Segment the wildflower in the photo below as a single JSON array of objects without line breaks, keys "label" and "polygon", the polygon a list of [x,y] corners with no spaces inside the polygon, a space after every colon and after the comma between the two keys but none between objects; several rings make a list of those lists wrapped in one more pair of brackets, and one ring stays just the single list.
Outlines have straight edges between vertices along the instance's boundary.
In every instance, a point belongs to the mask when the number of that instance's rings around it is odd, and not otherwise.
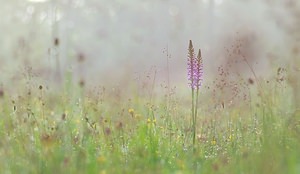
[{"label": "wildflower", "polygon": [[211,145],[216,145],[217,141],[216,143],[216,140],[214,136],[211,142]]},{"label": "wildflower", "polygon": [[134,114],[134,109],[130,108],[129,110],[128,108],[128,112],[132,117]]},{"label": "wildflower", "polygon": [[140,120],[142,116],[139,114],[135,114],[134,117],[135,119]]},{"label": "wildflower", "polygon": [[202,84],[203,68],[203,64],[202,59],[201,52],[200,48],[197,57],[195,57],[194,49],[192,43],[191,39],[189,42],[188,55],[188,64],[187,62],[188,68],[187,66],[188,74],[188,80],[190,81],[189,84],[192,90],[192,123],[193,141],[193,145],[195,145],[196,133],[196,123],[198,102],[199,88]]},{"label": "wildflower", "polygon": [[106,170],[102,170],[101,172],[100,170],[100,174],[106,174],[107,173]]},{"label": "wildflower", "polygon": [[195,57],[194,49],[192,43],[191,39],[189,43],[188,56],[188,64],[187,62],[188,68],[188,80],[190,81],[189,84],[190,85],[192,89],[197,89],[201,86],[202,82],[203,70],[203,63],[201,54],[201,50],[199,49],[197,57]]},{"label": "wildflower", "polygon": [[184,168],[185,170],[185,164],[183,160],[178,160],[176,161],[179,168],[183,170]]},{"label": "wildflower", "polygon": [[63,161],[64,166],[65,165],[68,165],[70,162],[70,158],[66,157],[65,157]]},{"label": "wildflower", "polygon": [[79,134],[78,130],[76,130],[72,131],[77,133],[76,134],[73,138],[73,142],[74,144],[78,144],[79,142]]},{"label": "wildflower", "polygon": [[98,162],[100,163],[104,163],[106,160],[107,159],[103,156],[99,156],[97,159]]},{"label": "wildflower", "polygon": [[156,119],[153,119],[152,123],[153,121],[153,124],[156,124]]},{"label": "wildflower", "polygon": [[80,122],[80,119],[75,119],[75,122],[78,124],[80,124],[81,120]]},{"label": "wildflower", "polygon": [[154,124],[155,126],[156,122],[156,119],[154,118],[153,120],[149,118],[147,120],[147,124]]},{"label": "wildflower", "polygon": [[47,148],[49,148],[53,146],[57,141],[56,142],[56,137],[55,137],[52,135],[46,134],[42,134],[44,135],[41,135],[40,139],[42,144]]}]

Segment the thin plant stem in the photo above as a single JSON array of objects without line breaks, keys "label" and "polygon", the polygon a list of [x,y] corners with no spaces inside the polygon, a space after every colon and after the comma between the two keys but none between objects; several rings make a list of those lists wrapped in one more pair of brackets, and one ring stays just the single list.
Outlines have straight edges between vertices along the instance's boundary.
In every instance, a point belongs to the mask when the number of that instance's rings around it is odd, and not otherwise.
[{"label": "thin plant stem", "polygon": [[193,142],[194,146],[195,145],[196,131],[197,118],[197,114],[198,102],[199,91],[199,87],[197,87],[196,93],[195,106],[194,121],[194,127]]},{"label": "thin plant stem", "polygon": [[192,89],[192,129],[193,143],[193,147],[195,144],[195,92],[193,88]]}]

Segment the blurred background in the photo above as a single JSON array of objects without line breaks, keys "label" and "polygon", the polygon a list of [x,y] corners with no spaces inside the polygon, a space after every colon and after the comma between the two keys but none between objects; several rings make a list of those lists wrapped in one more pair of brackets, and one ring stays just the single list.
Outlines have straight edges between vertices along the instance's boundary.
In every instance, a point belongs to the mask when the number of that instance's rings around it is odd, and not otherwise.
[{"label": "blurred background", "polygon": [[218,67],[222,66],[235,73],[240,73],[247,77],[252,75],[249,68],[245,68],[245,62],[239,61],[241,56],[253,67],[259,76],[267,76],[279,67],[290,67],[293,71],[298,72],[300,45],[300,2],[295,0],[157,0],[8,0],[0,0],[0,84],[7,86],[15,84],[29,75],[41,79],[49,85],[62,83],[68,74],[76,82],[83,79],[86,85],[131,83],[141,75],[152,75],[156,74],[156,78],[165,81],[169,76],[169,80],[172,85],[187,84],[186,71],[187,50],[189,39],[193,40],[195,50],[201,48],[204,61],[205,77],[206,82],[218,72]]}]

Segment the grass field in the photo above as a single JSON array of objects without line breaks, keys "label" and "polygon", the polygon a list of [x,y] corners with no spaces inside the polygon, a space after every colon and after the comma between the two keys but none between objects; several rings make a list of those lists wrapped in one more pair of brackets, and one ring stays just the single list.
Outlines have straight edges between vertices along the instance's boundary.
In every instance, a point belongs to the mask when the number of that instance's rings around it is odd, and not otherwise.
[{"label": "grass field", "polygon": [[[160,86],[158,90],[154,90],[154,78],[148,80],[148,85],[139,84],[128,87],[117,87],[111,88],[103,86],[89,90],[85,88],[84,81],[75,86],[71,80],[67,81],[62,85],[61,90],[54,90],[36,82],[34,78],[25,78],[22,85],[15,87],[17,92],[10,94],[5,86],[0,89],[0,173],[26,173],[30,174],[39,173],[178,173],[234,173],[238,174],[257,173],[282,173],[296,174],[300,173],[300,144],[299,111],[294,109],[293,92],[284,77],[278,79],[279,73],[275,71],[274,76],[269,79],[236,79],[227,80],[227,84],[222,83],[222,78],[209,82],[200,90],[195,144],[193,148],[191,124],[191,100],[189,87],[177,89],[167,85]],[[220,77],[225,77],[221,72]]]}]

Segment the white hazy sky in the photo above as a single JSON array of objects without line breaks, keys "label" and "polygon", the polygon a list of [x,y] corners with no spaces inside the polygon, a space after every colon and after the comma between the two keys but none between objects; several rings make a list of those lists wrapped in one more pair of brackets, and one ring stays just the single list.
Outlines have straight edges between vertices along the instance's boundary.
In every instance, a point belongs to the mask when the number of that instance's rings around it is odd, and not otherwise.
[{"label": "white hazy sky", "polygon": [[[102,82],[108,79],[116,82],[121,78],[133,78],[129,75],[142,74],[153,66],[157,69],[159,77],[164,78],[166,70],[166,55],[163,51],[167,48],[171,56],[170,63],[171,81],[186,83],[186,60],[188,41],[192,38],[196,50],[201,47],[205,66],[206,75],[211,75],[215,73],[218,66],[227,61],[226,50],[236,45],[236,40],[241,40],[246,52],[250,52],[249,56],[253,65],[257,66],[258,72],[270,68],[270,56],[275,63],[279,65],[288,61],[291,48],[299,46],[299,33],[300,3],[296,0],[281,1],[277,0],[170,0],[81,0],[9,0],[0,0],[0,58],[0,81],[6,81],[10,79],[18,79],[25,66],[31,66],[38,76],[52,79],[57,69],[56,57],[58,55],[60,74],[71,71],[75,78],[84,78],[91,82]],[[57,48],[53,46],[54,38],[59,38],[59,43]],[[80,56],[85,58],[81,63],[77,61]]]}]

